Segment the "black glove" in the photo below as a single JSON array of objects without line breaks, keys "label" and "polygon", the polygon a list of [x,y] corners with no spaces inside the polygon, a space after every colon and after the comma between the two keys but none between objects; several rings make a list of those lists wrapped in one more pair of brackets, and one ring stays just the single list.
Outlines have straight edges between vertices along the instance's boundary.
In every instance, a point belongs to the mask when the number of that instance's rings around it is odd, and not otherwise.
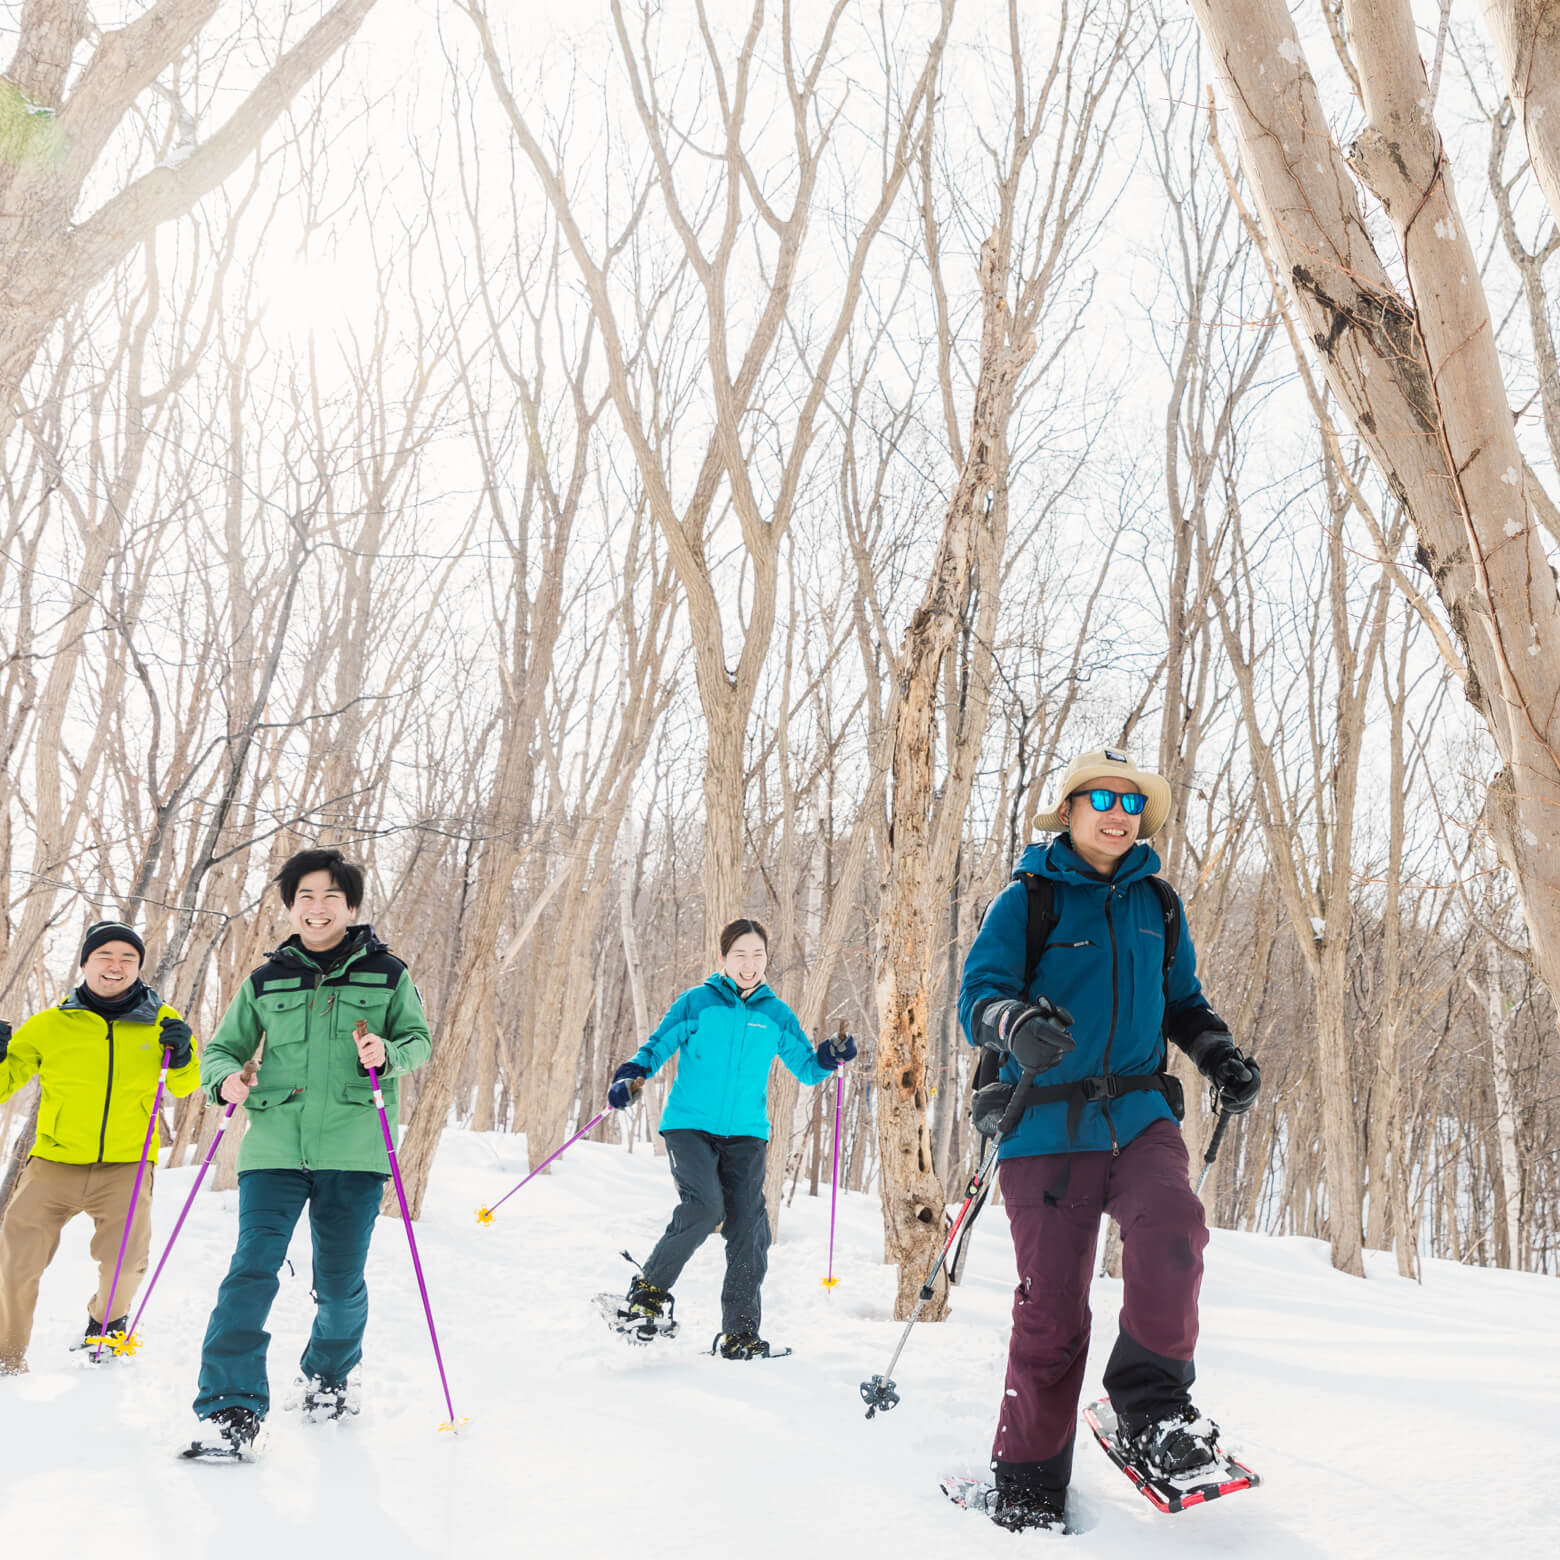
[{"label": "black glove", "polygon": [[631,1083],[648,1077],[647,1069],[631,1061],[621,1065],[614,1074],[607,1096],[609,1106],[614,1109],[622,1109],[628,1107],[634,1092],[631,1088]]},{"label": "black glove", "polygon": [[1075,1047],[1069,1030],[1073,1020],[1071,1014],[1042,997],[1033,1005],[1013,999],[988,1001],[979,1009],[977,1031],[980,1044],[999,1053],[1011,1054],[1022,1070],[1038,1075],[1047,1072]]},{"label": "black glove", "polygon": [[815,1058],[822,1067],[833,1069],[855,1058],[858,1053],[856,1042],[851,1035],[826,1038],[815,1048]]},{"label": "black glove", "polygon": [[1255,1103],[1260,1087],[1260,1071],[1255,1061],[1244,1057],[1226,1031],[1204,1031],[1185,1044],[1184,1048],[1196,1067],[1212,1084],[1217,1092],[1219,1108],[1229,1115],[1242,1115]]},{"label": "black glove", "polygon": [[169,1063],[170,1069],[178,1069],[187,1066],[192,1058],[192,1029],[183,1019],[167,1016],[160,1021],[162,1045],[170,1051]]},{"label": "black glove", "polygon": [[988,1140],[996,1136],[1015,1092],[1016,1084],[998,1081],[982,1087],[974,1092],[971,1103],[971,1119],[977,1134]]},{"label": "black glove", "polygon": [[5,1020],[0,1020],[0,1061],[5,1060],[12,1032],[11,1026]]}]

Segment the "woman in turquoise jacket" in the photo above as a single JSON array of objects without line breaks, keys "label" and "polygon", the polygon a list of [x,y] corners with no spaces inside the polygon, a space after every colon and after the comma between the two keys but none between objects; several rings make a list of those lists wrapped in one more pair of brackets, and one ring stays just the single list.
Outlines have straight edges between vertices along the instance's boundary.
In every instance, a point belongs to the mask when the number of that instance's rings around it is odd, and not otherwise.
[{"label": "woman in turquoise jacket", "polygon": [[617,1069],[607,1099],[614,1108],[625,1108],[639,1084],[680,1052],[682,1057],[660,1125],[680,1201],[664,1234],[635,1279],[618,1314],[619,1329],[643,1342],[675,1330],[671,1289],[691,1255],[718,1226],[723,1226],[728,1258],[722,1296],[722,1328],[712,1350],[731,1360],[767,1356],[770,1346],[759,1336],[760,1296],[770,1238],[763,1188],[768,1137],[767,1084],[776,1055],[803,1083],[817,1084],[857,1053],[851,1036],[810,1045],[794,1013],[764,983],[768,951],[767,931],[759,921],[740,918],[720,932],[720,967],[700,985],[683,992],[636,1055]]}]

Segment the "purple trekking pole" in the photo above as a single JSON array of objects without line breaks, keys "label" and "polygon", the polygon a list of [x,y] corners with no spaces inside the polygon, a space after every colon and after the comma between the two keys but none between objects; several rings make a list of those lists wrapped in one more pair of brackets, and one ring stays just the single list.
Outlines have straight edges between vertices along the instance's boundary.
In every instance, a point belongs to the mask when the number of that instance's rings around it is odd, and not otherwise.
[{"label": "purple trekking pole", "polygon": [[[138,1349],[137,1328],[165,1264],[190,1210],[227,1127],[237,1108],[236,1103],[229,1103],[219,1122],[211,1143],[146,1289],[127,1333],[115,1346],[118,1352],[132,1354]],[[245,1063],[240,1075],[246,1084],[253,1085],[255,1062]]]},{"label": "purple trekking pole", "polygon": [[603,1109],[573,1136],[493,1204],[476,1210],[476,1221],[483,1226],[492,1223],[497,1209],[564,1152],[570,1146],[588,1133],[613,1111],[610,1105]]},{"label": "purple trekking pole", "polygon": [[[410,1215],[377,1069],[369,1066],[368,1070],[374,1099],[379,1115],[392,1174],[430,1334],[433,1349],[449,1416],[448,1421],[437,1428],[457,1434],[464,1419],[457,1421],[454,1411]],[[355,1028],[355,1038],[362,1038],[367,1032],[366,1022],[359,1020]]]},{"label": "purple trekking pole", "polygon": [[[146,1166],[171,1059],[171,1047],[164,1046],[160,1073],[127,1214],[105,1311],[100,1327],[106,1328],[113,1317],[113,1306],[130,1232],[136,1217],[140,1190],[143,1183]],[[92,1356],[94,1363],[100,1361],[103,1347],[108,1340],[106,1334],[100,1334]],[[114,1352],[134,1353],[133,1346]],[[127,1344],[130,1334],[126,1333],[125,1340]]]},{"label": "purple trekking pole", "polygon": [[[828,1276],[820,1280],[821,1285],[831,1292],[840,1280],[833,1273],[833,1266],[839,1175],[844,1064],[836,1068],[836,1101],[832,1160],[831,1206],[829,1239]],[[845,1027],[841,1022],[841,1037]]]}]

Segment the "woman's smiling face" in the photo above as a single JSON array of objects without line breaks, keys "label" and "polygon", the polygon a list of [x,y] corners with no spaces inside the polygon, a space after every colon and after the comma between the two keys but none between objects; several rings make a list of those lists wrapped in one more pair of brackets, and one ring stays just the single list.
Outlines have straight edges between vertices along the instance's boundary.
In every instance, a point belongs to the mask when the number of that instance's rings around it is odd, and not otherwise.
[{"label": "woman's smiling face", "polygon": [[767,948],[763,938],[755,933],[746,933],[735,940],[721,962],[721,969],[737,986],[740,991],[746,992],[756,987],[763,979],[767,964]]}]

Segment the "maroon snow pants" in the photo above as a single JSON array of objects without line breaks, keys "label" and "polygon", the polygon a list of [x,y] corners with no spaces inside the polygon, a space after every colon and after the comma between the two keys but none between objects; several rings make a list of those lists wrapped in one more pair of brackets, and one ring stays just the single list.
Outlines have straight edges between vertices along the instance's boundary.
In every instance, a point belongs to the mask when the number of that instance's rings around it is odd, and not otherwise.
[{"label": "maroon snow pants", "polygon": [[1175,1123],[1156,1120],[1114,1157],[1107,1151],[1013,1158],[1000,1163],[999,1177],[1016,1251],[1018,1274],[1005,1388],[993,1450],[994,1467],[1030,1481],[1064,1489],[1070,1478],[1073,1442],[1090,1336],[1089,1290],[1102,1211],[1112,1214],[1122,1229],[1124,1296],[1118,1340],[1103,1376],[1117,1415],[1130,1422],[1158,1417],[1186,1401],[1194,1374],[1192,1359],[1198,1332],[1197,1305],[1207,1232],[1202,1205],[1188,1183],[1188,1153]]}]

